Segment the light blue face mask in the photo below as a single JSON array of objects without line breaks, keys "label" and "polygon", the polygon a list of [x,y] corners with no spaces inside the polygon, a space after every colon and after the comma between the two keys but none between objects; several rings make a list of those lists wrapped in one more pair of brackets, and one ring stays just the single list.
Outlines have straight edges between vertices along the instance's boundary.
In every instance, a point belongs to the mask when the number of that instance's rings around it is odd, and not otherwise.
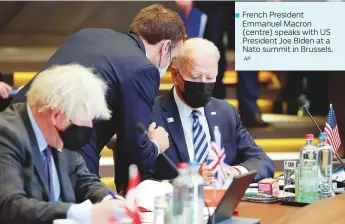
[{"label": "light blue face mask", "polygon": [[170,61],[167,65],[166,67],[162,68],[160,67],[161,59],[162,56],[160,56],[159,66],[158,64],[157,68],[159,70],[160,76],[161,77],[165,75],[169,66],[171,62],[171,47],[169,48],[170,54]]}]

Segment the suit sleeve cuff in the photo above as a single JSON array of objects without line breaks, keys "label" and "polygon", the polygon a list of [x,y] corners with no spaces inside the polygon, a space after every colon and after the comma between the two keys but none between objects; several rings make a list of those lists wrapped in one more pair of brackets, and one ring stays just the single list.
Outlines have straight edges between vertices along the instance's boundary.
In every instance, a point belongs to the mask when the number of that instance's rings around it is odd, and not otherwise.
[{"label": "suit sleeve cuff", "polygon": [[92,224],[92,204],[90,200],[87,200],[80,204],[75,204],[71,205],[67,212],[67,219],[69,219],[77,221],[79,223],[88,224]]},{"label": "suit sleeve cuff", "polygon": [[161,152],[160,151],[157,143],[153,140],[150,141],[154,144],[154,145],[156,149],[157,152],[156,157],[158,157],[159,156]]},{"label": "suit sleeve cuff", "polygon": [[244,174],[248,173],[248,171],[245,167],[241,166],[234,166],[232,167],[236,169],[241,173],[239,174]]}]

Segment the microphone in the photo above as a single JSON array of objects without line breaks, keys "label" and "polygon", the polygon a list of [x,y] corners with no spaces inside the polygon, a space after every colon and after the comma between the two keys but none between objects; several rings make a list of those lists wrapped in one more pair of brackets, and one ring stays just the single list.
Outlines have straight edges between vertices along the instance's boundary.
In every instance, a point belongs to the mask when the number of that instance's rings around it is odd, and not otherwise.
[{"label": "microphone", "polygon": [[[297,102],[300,106],[304,108],[304,109],[307,113],[315,125],[319,130],[321,132],[323,132],[310,113],[308,109],[308,107],[306,103],[306,96],[304,95],[300,95],[302,96],[298,97]],[[345,170],[345,166],[343,162],[340,157],[339,157],[337,153],[335,153],[335,154],[337,158],[344,170]]]},{"label": "microphone", "polygon": [[137,133],[138,132],[141,134],[148,135],[147,131],[142,123],[137,123],[136,126]]},{"label": "microphone", "polygon": [[[136,126],[136,130],[141,134],[146,135],[149,139],[147,131],[145,127],[142,123],[137,123]],[[178,170],[176,166],[166,154],[165,152],[161,152],[161,154],[169,164],[176,172],[177,174],[178,172]]]}]

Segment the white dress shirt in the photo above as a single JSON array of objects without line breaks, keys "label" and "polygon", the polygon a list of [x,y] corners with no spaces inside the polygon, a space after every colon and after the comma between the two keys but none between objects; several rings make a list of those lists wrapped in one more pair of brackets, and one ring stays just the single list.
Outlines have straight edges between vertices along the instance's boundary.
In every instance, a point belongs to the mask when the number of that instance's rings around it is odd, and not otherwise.
[{"label": "white dress shirt", "polygon": [[[185,138],[188,151],[188,156],[189,154],[190,161],[195,161],[195,155],[193,139],[194,139],[193,130],[192,125],[193,127],[193,122],[192,111],[194,110],[198,110],[199,112],[199,122],[202,126],[204,132],[205,132],[208,143],[208,147],[207,152],[209,151],[211,144],[211,140],[210,131],[205,114],[205,111],[203,107],[195,109],[192,108],[185,104],[180,98],[177,94],[175,87],[173,90],[174,97],[179,113],[182,125]],[[232,166],[235,168],[240,171],[241,174],[247,173],[248,171],[245,167],[241,166]]]},{"label": "white dress shirt", "polygon": [[187,147],[188,149],[188,153],[190,160],[191,161],[195,161],[194,141],[193,126],[193,122],[192,111],[195,110],[199,111],[199,122],[202,126],[204,133],[205,131],[207,142],[208,142],[208,146],[207,153],[209,150],[211,145],[211,141],[210,132],[205,114],[204,108],[203,107],[195,109],[192,108],[186,105],[179,97],[176,92],[176,90],[174,87],[174,97],[179,113],[183,129]]}]

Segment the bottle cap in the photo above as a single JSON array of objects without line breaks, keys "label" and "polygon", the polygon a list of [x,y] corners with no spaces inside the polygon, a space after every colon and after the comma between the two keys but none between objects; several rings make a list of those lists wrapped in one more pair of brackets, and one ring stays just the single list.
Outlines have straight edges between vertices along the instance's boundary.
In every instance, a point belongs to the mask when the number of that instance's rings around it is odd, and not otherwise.
[{"label": "bottle cap", "polygon": [[188,163],[182,162],[184,163],[179,163],[178,168],[179,169],[188,169],[189,167]]},{"label": "bottle cap", "polygon": [[199,165],[198,163],[194,161],[195,162],[190,162],[189,165],[191,168],[196,167],[200,166]]},{"label": "bottle cap", "polygon": [[313,140],[314,139],[314,135],[312,134],[306,134],[305,137],[307,140]]},{"label": "bottle cap", "polygon": [[327,133],[323,132],[321,132],[319,136],[320,139],[327,139],[328,137]]},{"label": "bottle cap", "polygon": [[189,165],[192,172],[198,172],[199,168],[199,164],[196,162],[190,162]]}]

